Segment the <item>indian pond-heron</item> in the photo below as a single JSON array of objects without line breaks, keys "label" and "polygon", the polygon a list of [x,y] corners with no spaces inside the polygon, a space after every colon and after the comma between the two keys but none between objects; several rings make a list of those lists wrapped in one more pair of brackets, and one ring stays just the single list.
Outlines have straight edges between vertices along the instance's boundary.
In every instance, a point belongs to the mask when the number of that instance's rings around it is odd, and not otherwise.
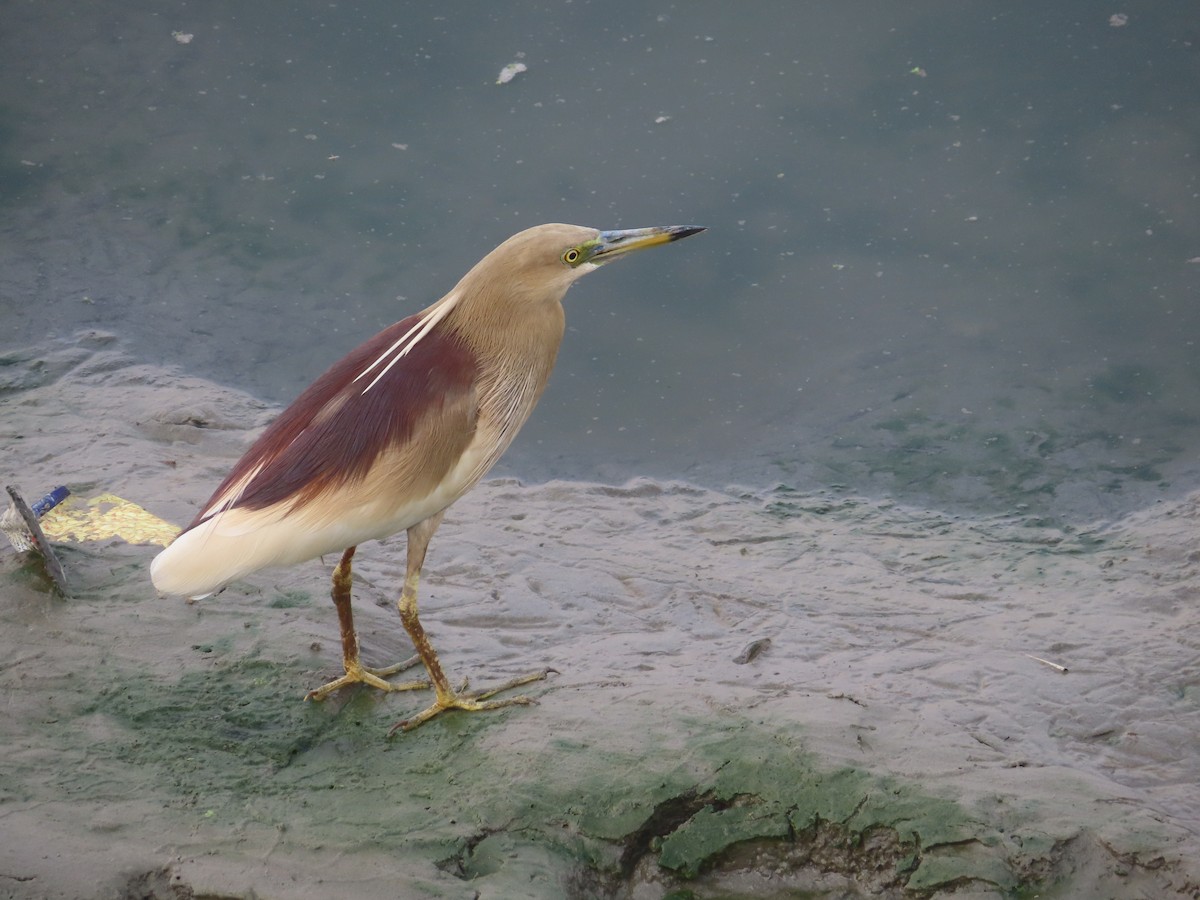
[{"label": "indian pond-heron", "polygon": [[450,685],[417,615],[417,586],[427,548],[448,507],[479,481],[511,443],[541,395],[554,364],[564,331],[563,296],[577,278],[633,251],[668,243],[705,230],[699,227],[669,226],[605,231],[564,224],[543,224],[515,234],[486,255],[440,301],[378,333],[334,364],[273,421],[238,462],[193,521],[151,564],[152,583],[163,593],[201,597],[264,567],[293,564],[339,550],[343,554],[333,573],[331,594],[340,620],[344,674],[306,695],[315,700],[356,681],[387,691],[427,687],[426,681],[395,683],[384,680],[416,660],[378,670],[361,665],[351,609],[351,562],[358,544],[407,530],[407,573],[397,607],[436,694],[433,705],[395,727],[411,729],[447,709],[480,710],[532,702],[526,697],[490,700],[497,692],[545,677],[545,669],[487,691],[470,693]]}]

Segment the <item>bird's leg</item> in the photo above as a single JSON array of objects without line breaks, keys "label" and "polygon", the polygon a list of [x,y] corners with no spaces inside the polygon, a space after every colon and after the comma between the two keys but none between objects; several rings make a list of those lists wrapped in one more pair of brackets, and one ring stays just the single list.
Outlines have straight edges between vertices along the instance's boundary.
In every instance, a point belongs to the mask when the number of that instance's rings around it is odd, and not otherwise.
[{"label": "bird's leg", "polygon": [[340,688],[353,683],[363,683],[385,691],[394,691],[427,688],[430,682],[417,681],[394,684],[383,679],[411,667],[422,661],[420,656],[414,656],[407,660],[384,668],[371,668],[363,666],[360,661],[358,639],[354,628],[351,601],[352,573],[352,561],[356,548],[352,546],[345,551],[333,573],[331,591],[331,596],[338,614],[343,652],[344,675],[309,692],[305,700],[322,700]]},{"label": "bird's leg", "polygon": [[521,696],[499,700],[488,700],[495,694],[511,688],[544,679],[551,670],[546,669],[511,680],[490,690],[466,693],[464,681],[463,690],[455,691],[446,677],[439,660],[418,617],[417,590],[421,571],[430,539],[442,521],[442,512],[408,529],[407,536],[408,545],[406,578],[398,605],[401,620],[430,676],[436,695],[435,701],[431,706],[412,717],[397,723],[389,730],[389,736],[400,730],[410,731],[449,708],[474,711],[495,709],[513,705],[528,705],[536,702],[529,697]]}]

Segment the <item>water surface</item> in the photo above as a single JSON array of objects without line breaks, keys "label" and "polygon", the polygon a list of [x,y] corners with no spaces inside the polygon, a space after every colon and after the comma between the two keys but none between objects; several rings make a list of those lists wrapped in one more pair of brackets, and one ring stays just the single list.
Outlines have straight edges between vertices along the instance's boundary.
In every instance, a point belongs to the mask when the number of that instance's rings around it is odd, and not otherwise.
[{"label": "water surface", "polygon": [[[1132,6],[1121,17],[1082,0],[1023,10],[967,1],[798,7],[794,4],[579,2],[433,7],[380,0],[336,4],[135,2],[100,6],[9,0],[0,32],[0,343],[11,347],[94,326],[125,336],[136,355],[286,403],[329,363],[371,333],[438,298],[482,254],[517,229],[553,219],[605,227],[687,222],[710,226],[707,235],[605,271],[568,295],[568,336],[550,390],[502,469],[533,481],[556,477],[621,481],[633,475],[851,491],[970,510],[1106,517],[1200,485],[1200,378],[1196,358],[1200,237],[1195,132],[1200,103],[1194,6],[1182,2]],[[517,60],[528,70],[498,86],[500,68]]]}]

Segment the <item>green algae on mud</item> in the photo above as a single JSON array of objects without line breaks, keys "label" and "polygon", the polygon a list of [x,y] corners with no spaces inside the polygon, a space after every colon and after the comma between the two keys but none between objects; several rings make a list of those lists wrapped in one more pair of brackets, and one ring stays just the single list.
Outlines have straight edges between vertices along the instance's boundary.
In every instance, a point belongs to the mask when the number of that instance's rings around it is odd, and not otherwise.
[{"label": "green algae on mud", "polygon": [[383,737],[387,719],[400,702],[357,689],[323,705],[298,701],[296,686],[313,674],[295,663],[219,658],[170,682],[124,671],[80,716],[107,716],[121,725],[90,748],[112,764],[154,770],[153,782],[170,795],[165,804],[209,828],[275,827],[289,844],[352,854],[366,845],[398,854],[407,864],[503,890],[532,882],[570,885],[577,894],[618,896],[635,881],[677,887],[765,863],[837,873],[865,889],[926,892],[971,880],[1009,892],[1020,885],[991,829],[957,805],[899,780],[848,767],[824,769],[804,750],[802,737],[723,719],[678,718],[645,723],[645,740],[605,745],[594,732],[537,741],[522,739],[537,725],[517,711],[492,715],[452,715],[393,741]]},{"label": "green algae on mud", "polygon": [[[303,667],[250,658],[228,661],[220,658],[202,663],[207,668],[187,671],[173,684],[131,671],[102,690],[84,713],[109,715],[127,727],[106,749],[133,763],[168,769],[180,791],[235,792],[252,787],[255,791],[271,790],[271,780],[261,777],[265,767],[278,770],[315,743],[351,731],[360,720],[357,716],[331,717],[299,702],[297,688],[307,673]],[[226,648],[213,644],[194,647],[201,653],[212,653]]]}]

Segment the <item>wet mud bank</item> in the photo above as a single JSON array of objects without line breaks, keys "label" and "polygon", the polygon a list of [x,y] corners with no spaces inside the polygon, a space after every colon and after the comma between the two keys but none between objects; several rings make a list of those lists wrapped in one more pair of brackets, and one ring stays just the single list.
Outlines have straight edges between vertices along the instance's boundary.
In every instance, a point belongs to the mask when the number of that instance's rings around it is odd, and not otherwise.
[{"label": "wet mud bank", "polygon": [[[635,481],[621,486],[493,480],[454,507],[429,558],[422,614],[450,672],[479,686],[546,665],[560,673],[529,689],[538,706],[443,718],[389,741],[387,728],[425,704],[424,696],[348,690],[319,705],[300,698],[340,668],[336,618],[327,597],[329,566],[318,562],[258,576],[198,603],[155,597],[147,575],[154,548],[114,540],[60,545],[73,594],[56,598],[30,559],[0,553],[0,741],[1,896],[8,897],[831,897],[1200,897],[1200,765],[1193,744],[1200,721],[1196,625],[1200,556],[1193,547],[1200,497],[1186,496],[1111,522],[1056,525],[1015,517],[965,517],[846,495]],[[113,491],[174,522],[186,519],[273,410],[243,394],[128,359],[113,338],[97,333],[3,355],[0,374],[7,479],[32,494],[61,482],[82,494]],[[361,547],[354,596],[365,663],[387,664],[410,654],[393,605],[403,574],[403,541]]]}]

